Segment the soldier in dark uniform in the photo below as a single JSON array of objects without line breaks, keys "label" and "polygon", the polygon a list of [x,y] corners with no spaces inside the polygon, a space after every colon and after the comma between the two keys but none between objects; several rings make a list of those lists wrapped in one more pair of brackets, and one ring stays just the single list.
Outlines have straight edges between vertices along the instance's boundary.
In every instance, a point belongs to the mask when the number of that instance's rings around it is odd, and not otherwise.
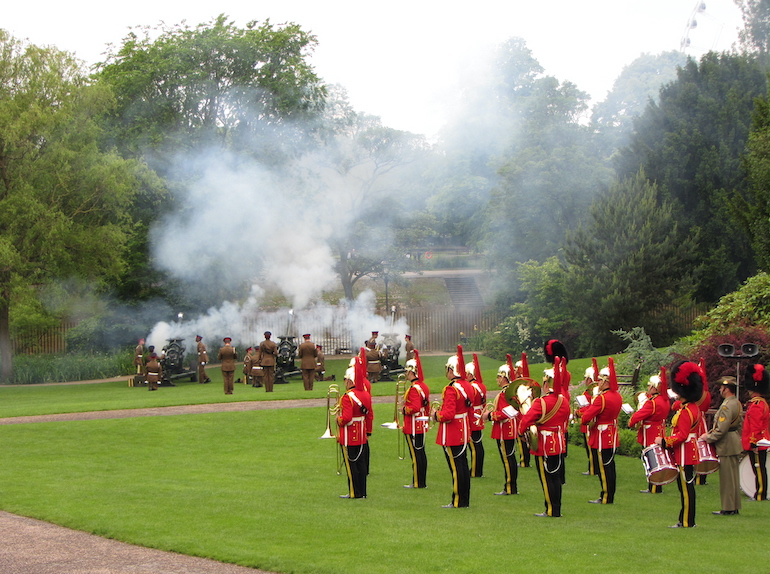
[{"label": "soldier in dark uniform", "polygon": [[232,339],[229,337],[225,337],[223,341],[225,345],[219,349],[218,358],[221,362],[221,368],[223,376],[224,392],[227,396],[233,394],[235,363],[237,360],[237,353],[235,348],[231,346]]},{"label": "soldier in dark uniform", "polygon": [[297,351],[303,378],[304,391],[313,390],[314,378],[316,367],[316,360],[318,352],[317,348],[310,340],[310,334],[303,334],[304,341],[298,347]]},{"label": "soldier in dark uniform", "polygon": [[144,358],[144,348],[145,340],[144,338],[140,338],[134,352],[133,364],[136,366],[136,374],[143,374]]},{"label": "soldier in dark uniform", "polygon": [[278,346],[271,339],[271,331],[264,332],[265,340],[261,343],[259,348],[261,357],[260,361],[263,371],[263,382],[266,392],[273,392],[273,387],[276,359]]},{"label": "soldier in dark uniform", "polygon": [[405,343],[405,351],[406,355],[405,357],[405,361],[411,360],[415,358],[415,352],[414,354],[415,346],[412,340],[411,335],[406,334],[405,337],[406,342]]},{"label": "soldier in dark uniform", "polygon": [[366,365],[367,377],[370,383],[374,384],[374,383],[378,382],[382,368],[382,364],[380,358],[380,354],[376,347],[376,343],[371,339],[367,342],[368,348],[366,352]]},{"label": "soldier in dark uniform", "polygon": [[158,390],[158,384],[161,379],[162,373],[162,367],[158,361],[157,354],[151,353],[148,359],[147,363],[144,367],[144,373],[148,386],[148,390],[153,391]]},{"label": "soldier in dark uniform", "polygon": [[195,339],[197,343],[198,367],[198,383],[203,384],[210,382],[210,378],[206,375],[205,366],[209,361],[206,345],[202,342],[202,338],[200,335],[196,335]]}]

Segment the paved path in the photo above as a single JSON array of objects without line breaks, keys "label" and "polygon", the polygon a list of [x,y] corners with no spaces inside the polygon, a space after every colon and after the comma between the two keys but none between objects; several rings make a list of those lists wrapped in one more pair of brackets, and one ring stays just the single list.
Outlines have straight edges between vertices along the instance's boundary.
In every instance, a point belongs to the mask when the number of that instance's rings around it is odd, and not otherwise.
[{"label": "paved path", "polygon": [[[261,570],[241,567],[210,560],[136,546],[0,511],[0,574],[270,574]],[[88,412],[1,418],[0,424],[22,424],[26,423],[176,415],[325,406],[327,399],[254,401]],[[393,403],[393,397],[373,397],[374,403]]]}]

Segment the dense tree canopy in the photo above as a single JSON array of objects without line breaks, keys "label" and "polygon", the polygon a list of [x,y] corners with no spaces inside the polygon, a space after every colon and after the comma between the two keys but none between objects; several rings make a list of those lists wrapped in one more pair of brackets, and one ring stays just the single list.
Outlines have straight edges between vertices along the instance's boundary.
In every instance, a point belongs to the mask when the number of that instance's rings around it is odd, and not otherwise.
[{"label": "dense tree canopy", "polygon": [[100,149],[101,133],[99,120],[111,103],[109,91],[89,85],[77,62],[69,54],[53,49],[26,45],[0,30],[0,345],[3,381],[10,380],[12,371],[9,325],[15,290],[26,290],[60,277],[81,276],[93,281],[117,276],[124,267],[123,248],[132,230],[129,208],[138,191],[147,184],[155,184],[153,176],[138,162],[124,160],[114,153]]},{"label": "dense tree canopy", "polygon": [[304,128],[299,124],[312,119],[322,106],[325,90],[307,60],[316,44],[316,38],[295,24],[274,25],[267,20],[263,23],[251,22],[241,29],[221,15],[212,21],[192,28],[182,25],[129,34],[99,68],[99,77],[113,87],[117,100],[113,121],[115,140],[122,149],[134,154],[144,154],[153,151],[153,167],[162,167],[173,155],[190,151],[198,146],[213,146],[250,152],[264,161],[271,157],[275,162],[293,151]]},{"label": "dense tree canopy", "polygon": [[658,105],[652,102],[638,122],[630,145],[623,152],[618,167],[620,177],[629,177],[642,166],[649,179],[657,183],[664,199],[671,201],[681,225],[686,230],[699,231],[697,269],[692,269],[698,285],[696,295],[698,300],[712,302],[733,288],[753,271],[753,262],[744,237],[739,233],[724,233],[724,226],[730,219],[725,199],[730,189],[743,193],[746,188],[746,177],[741,165],[741,158],[747,141],[755,98],[767,92],[765,71],[751,58],[739,55],[709,53],[698,63],[691,60],[679,70],[677,80],[663,87]]}]

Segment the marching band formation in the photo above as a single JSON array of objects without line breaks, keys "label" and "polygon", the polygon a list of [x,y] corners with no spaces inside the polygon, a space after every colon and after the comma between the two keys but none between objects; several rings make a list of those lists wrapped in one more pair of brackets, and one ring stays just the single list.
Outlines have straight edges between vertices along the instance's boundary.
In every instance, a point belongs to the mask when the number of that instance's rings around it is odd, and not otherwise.
[{"label": "marching band formation", "polygon": [[[461,345],[445,365],[446,384],[440,401],[431,402],[418,351],[405,362],[405,373],[396,385],[395,421],[381,426],[402,430],[411,461],[412,479],[404,488],[427,488],[426,432],[437,425],[436,443],[443,448],[452,480],[451,501],[444,508],[461,508],[470,506],[471,477],[482,477],[485,455],[482,436],[487,422],[491,423],[491,438],[496,441],[505,474],[500,496],[517,495],[518,469],[534,460],[544,495],[544,511],[534,516],[560,518],[569,423],[580,422],[580,433],[584,433],[589,474],[599,477],[600,495],[589,503],[613,504],[616,488],[615,454],[619,443],[618,418],[621,408],[630,415],[628,426],[636,431],[649,487],[641,493],[660,494],[664,485],[676,481],[680,492],[680,518],[672,528],[695,527],[696,478],[719,470],[722,509],[713,514],[739,514],[741,489],[754,500],[767,500],[767,452],[770,447],[770,375],[762,365],[753,365],[741,382],[751,395],[742,423],[735,377],[723,377],[720,383],[721,405],[709,430],[703,417],[711,402],[704,365],[685,360],[651,378],[646,392],[638,395],[638,411],[623,402],[612,357],[600,372],[595,359],[584,375],[585,389],[571,405],[567,350],[559,340],[550,340],[543,350],[550,365],[541,383],[531,378],[525,352],[515,366],[510,355],[497,372],[498,394],[489,403],[476,353],[471,364],[466,365]],[[335,437],[340,445],[338,466],[345,466],[350,491],[341,498],[365,498],[369,459],[368,438],[372,433],[373,414],[366,352],[363,348],[345,373],[345,391],[341,396],[336,385],[331,385],[327,400],[328,413],[326,438]],[[336,416],[337,435],[331,433],[331,417]],[[673,410],[671,426],[667,435],[666,422]]]}]

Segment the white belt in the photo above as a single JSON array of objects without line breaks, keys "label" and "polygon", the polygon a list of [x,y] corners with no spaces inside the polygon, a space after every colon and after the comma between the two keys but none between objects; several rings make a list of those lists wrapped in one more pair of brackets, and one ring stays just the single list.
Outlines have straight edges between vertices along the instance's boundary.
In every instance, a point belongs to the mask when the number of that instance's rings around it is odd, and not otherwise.
[{"label": "white belt", "polygon": [[608,424],[603,424],[601,425],[597,425],[597,430],[601,431],[605,431],[609,429],[612,426]]},{"label": "white belt", "polygon": [[147,375],[150,376],[158,376],[158,373],[154,372],[148,372]]},{"label": "white belt", "polygon": [[374,361],[368,361],[369,364],[376,364],[380,363],[379,359]]},{"label": "white belt", "polygon": [[551,436],[555,434],[554,431],[539,431],[542,436],[547,437]]},{"label": "white belt", "polygon": [[454,417],[454,419],[460,419],[465,418],[467,417],[467,413],[462,413],[460,414],[456,414]]},{"label": "white belt", "polygon": [[690,433],[687,438],[688,438],[688,440],[697,438],[697,434],[693,433]]},{"label": "white belt", "polygon": [[351,419],[351,423],[356,422],[363,422],[365,419],[365,417],[361,416],[359,417],[354,417]]}]

